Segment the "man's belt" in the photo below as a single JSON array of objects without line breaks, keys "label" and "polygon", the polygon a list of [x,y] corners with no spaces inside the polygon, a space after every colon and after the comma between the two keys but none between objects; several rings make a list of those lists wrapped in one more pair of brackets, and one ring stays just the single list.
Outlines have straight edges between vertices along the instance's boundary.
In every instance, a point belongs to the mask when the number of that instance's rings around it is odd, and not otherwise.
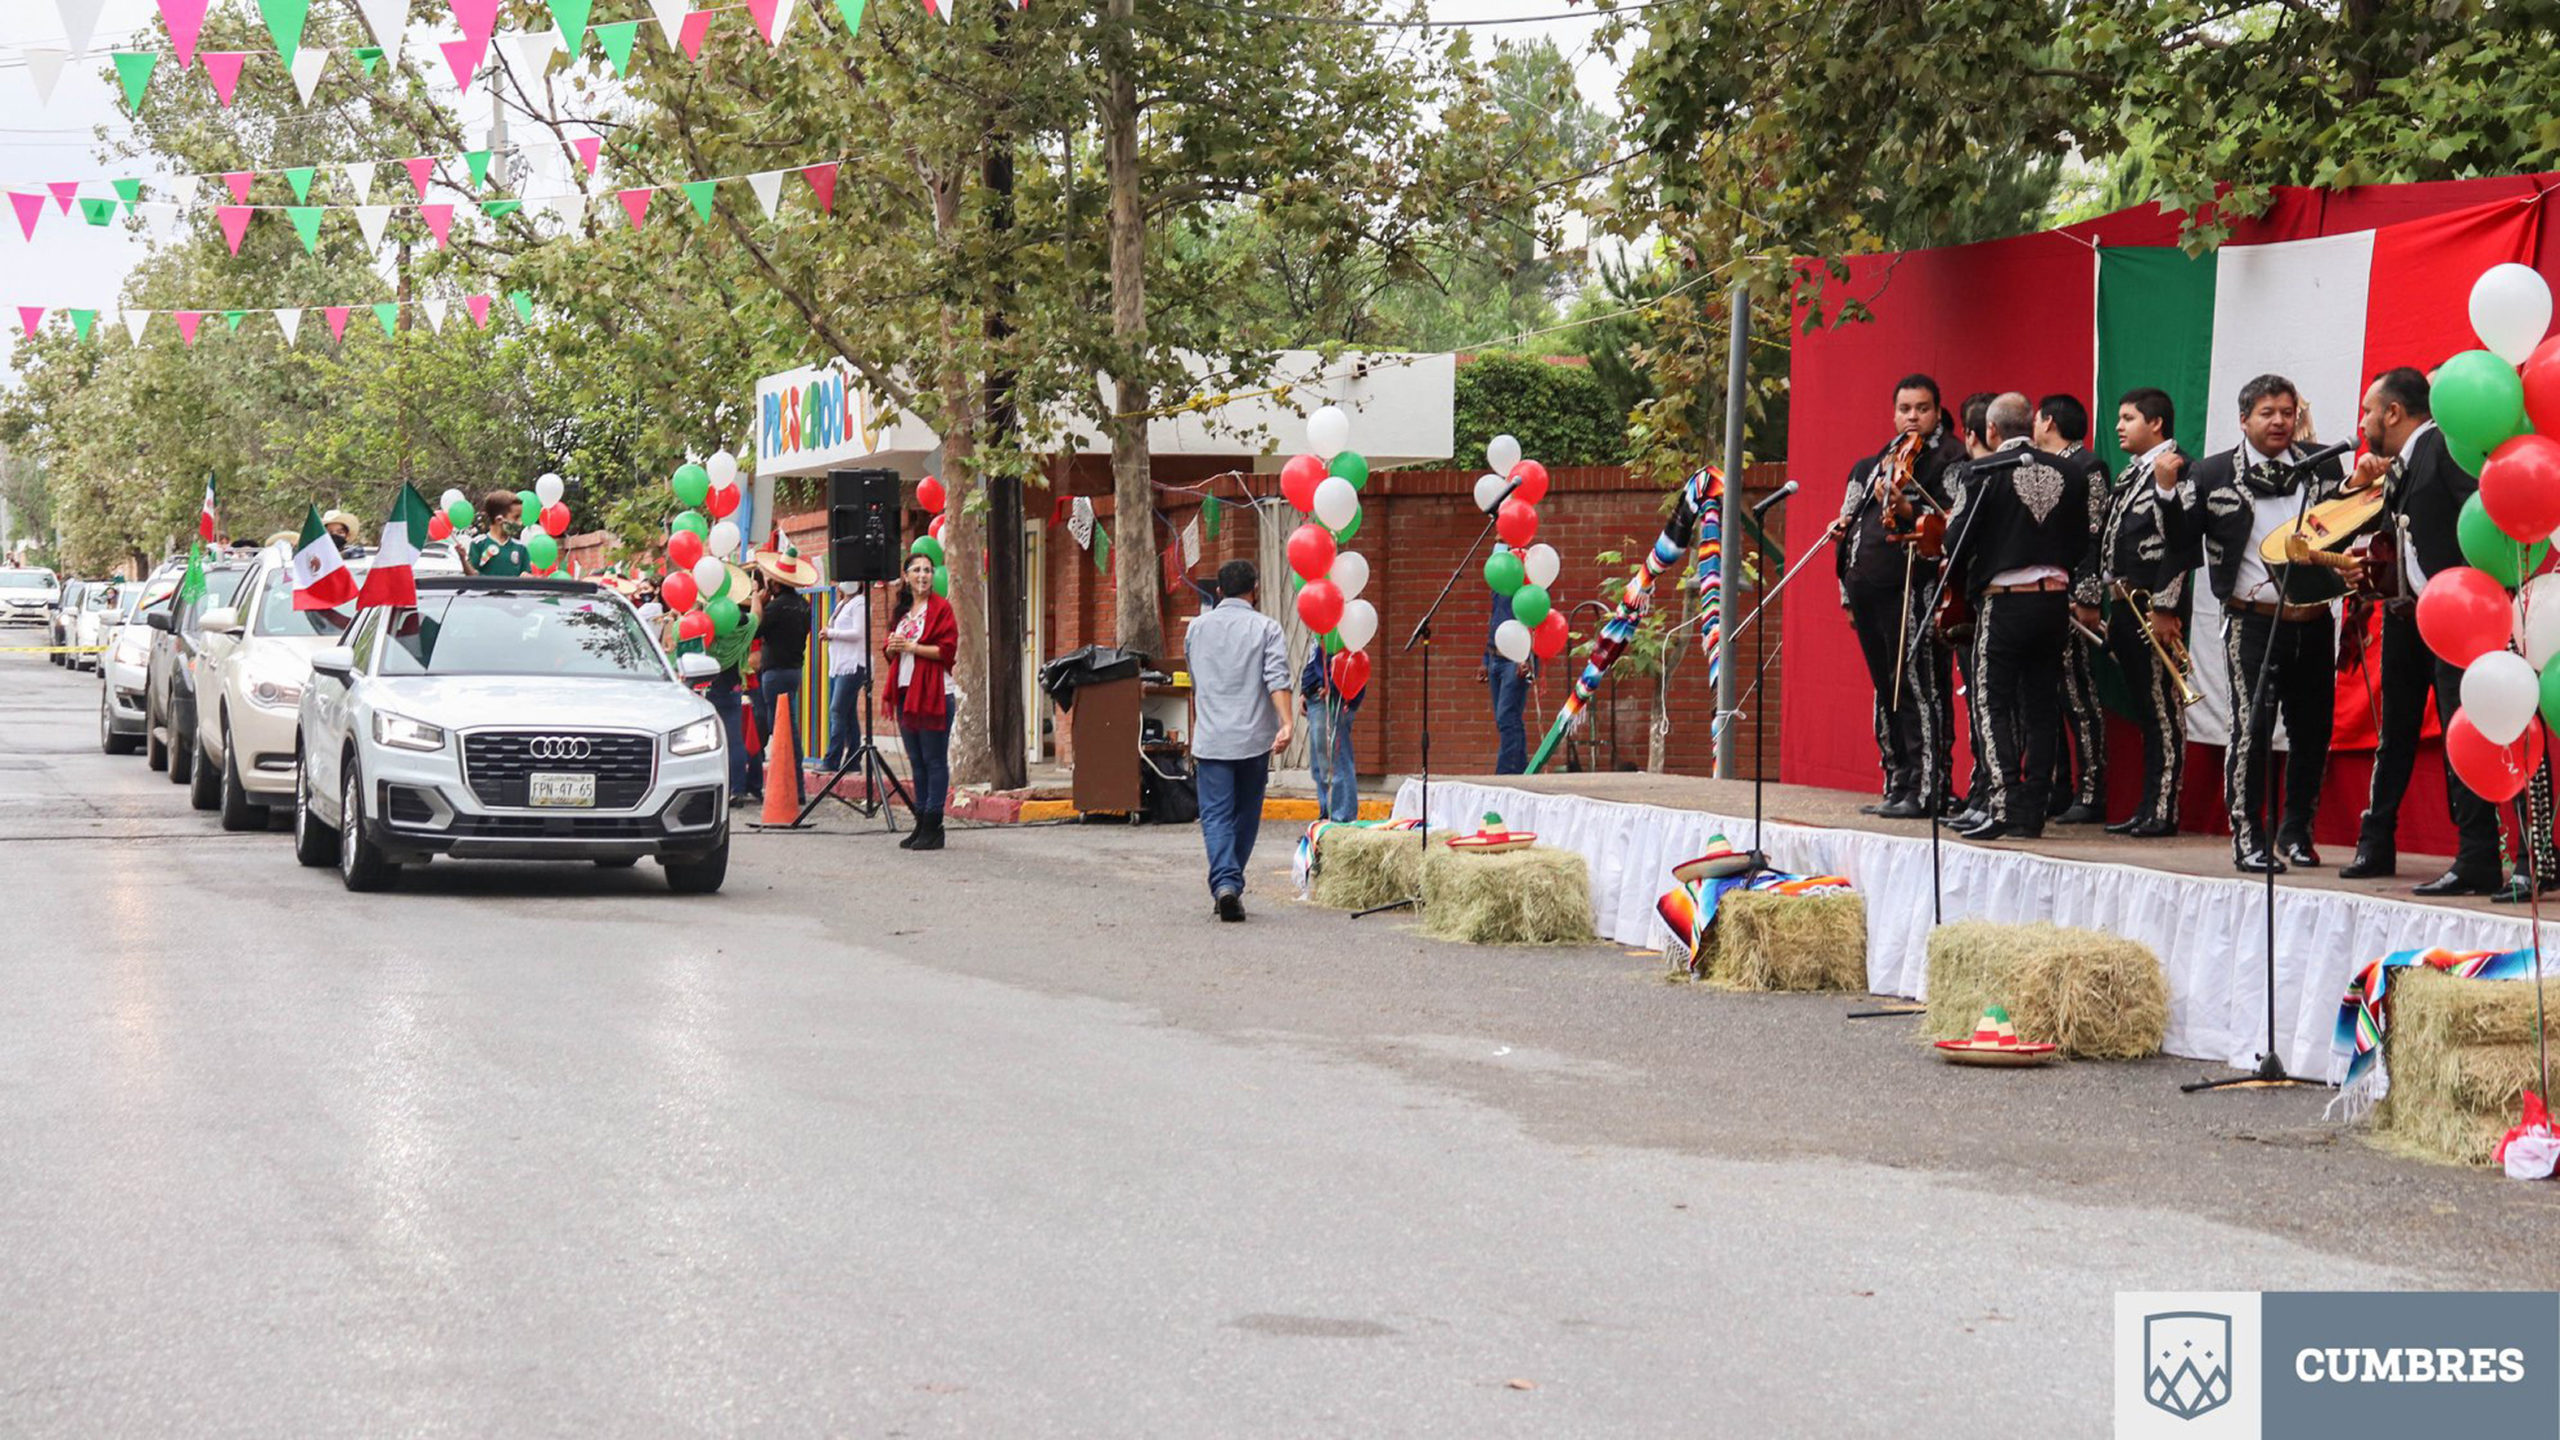
[{"label": "man's belt", "polygon": [[2232,600],[2224,605],[2227,611],[2270,617],[2282,622],[2303,622],[2324,618],[2330,613],[2327,604],[2280,604],[2276,602],[2253,600]]},{"label": "man's belt", "polygon": [[1990,585],[1985,588],[1985,595],[2062,592],[2070,589],[2070,582],[2066,579],[2047,578],[2039,580],[2010,585]]}]

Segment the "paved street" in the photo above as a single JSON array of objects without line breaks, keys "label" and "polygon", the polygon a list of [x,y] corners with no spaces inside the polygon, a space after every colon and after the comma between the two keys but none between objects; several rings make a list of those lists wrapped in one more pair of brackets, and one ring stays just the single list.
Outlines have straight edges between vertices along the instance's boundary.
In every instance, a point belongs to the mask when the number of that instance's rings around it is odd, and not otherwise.
[{"label": "paved street", "polygon": [[2321,1090],[2178,1096],[2189,1060],[2001,1074],[1940,1067],[1902,1019],[1844,1022],[1839,998],[1745,996],[1663,984],[1649,955],[1455,948],[1288,899],[1286,826],[1266,830],[1245,927],[1210,921],[1194,832],[1057,826],[954,831],[947,852],[911,856],[844,811],[825,835],[743,836],[723,895],[674,898],[655,871],[436,862],[372,897],[295,864],[285,835],[227,835],[141,760],[98,753],[95,679],[0,655],[0,854],[9,893],[0,1054],[0,1433],[57,1435],[682,1434],[1101,1436],[1944,1434],[1988,1416],[2049,1436],[2105,1433],[2112,1294],[2123,1288],[2553,1287],[2560,1191],[2405,1162],[2320,1123]]}]

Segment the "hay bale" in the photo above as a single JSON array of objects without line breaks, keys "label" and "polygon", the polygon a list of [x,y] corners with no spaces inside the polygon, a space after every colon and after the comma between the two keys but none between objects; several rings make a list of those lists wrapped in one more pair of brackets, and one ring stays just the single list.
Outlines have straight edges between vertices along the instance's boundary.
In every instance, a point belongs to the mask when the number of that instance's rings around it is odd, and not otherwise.
[{"label": "hay bale", "polygon": [[1971,1034],[1988,1005],[2005,1005],[2022,1040],[2055,1043],[2063,1055],[2081,1058],[2129,1059],[2159,1054],[2165,1039],[2170,994],[2161,965],[2147,946],[2100,932],[2058,926],[2046,921],[2017,926],[1975,920],[1941,925],[1928,943],[1928,1000],[1923,1032],[1930,1039],[1956,1039]]},{"label": "hay bale", "polygon": [[1868,992],[1864,898],[1853,893],[1791,897],[1764,892],[1737,890],[1722,898],[1702,958],[1709,983],[1735,990]]},{"label": "hay bale", "polygon": [[[1324,830],[1317,842],[1317,866],[1309,897],[1318,904],[1337,909],[1358,910],[1414,897],[1420,884],[1422,843],[1412,831],[1337,824]],[[1446,834],[1434,831],[1429,844],[1435,851],[1446,847]]]},{"label": "hay bale", "polygon": [[2391,1089],[2374,1114],[2374,1133],[2392,1147],[2427,1158],[2469,1165],[2489,1165],[2494,1144],[2518,1119],[2523,1091],[2540,1085],[2535,1030],[2535,988],[2531,980],[2487,981],[2460,978],[2414,966],[2393,977],[2383,1055]]},{"label": "hay bale", "polygon": [[1472,853],[1435,845],[1422,865],[1422,930],[1434,938],[1482,944],[1586,944],[1596,939],[1586,862],[1578,852],[1543,845],[1496,854]]}]

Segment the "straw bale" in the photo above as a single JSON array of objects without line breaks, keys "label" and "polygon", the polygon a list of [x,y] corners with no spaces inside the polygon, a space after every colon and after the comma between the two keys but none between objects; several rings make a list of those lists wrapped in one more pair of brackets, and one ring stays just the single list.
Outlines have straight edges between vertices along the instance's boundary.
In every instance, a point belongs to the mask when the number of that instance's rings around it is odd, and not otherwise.
[{"label": "straw bale", "polygon": [[2058,926],[2048,922],[2018,925],[1972,920],[1943,924],[1932,933],[1928,946],[1928,1002],[1923,1033],[1933,1040],[1970,1036],[1988,1005],[2005,1006],[2022,1041],[2057,1044],[2062,1054],[2082,1058],[2126,1059],[2158,1054],[2165,1039],[2170,991],[2157,957],[2144,945],[2100,932]]},{"label": "straw bale", "polygon": [[1422,932],[1434,938],[1484,944],[1585,944],[1596,939],[1586,863],[1578,852],[1544,845],[1494,854],[1474,853],[1435,846],[1422,864]]},{"label": "straw bale", "polygon": [[2390,1091],[2373,1115],[2375,1136],[2394,1148],[2430,1159],[2473,1165],[2488,1165],[2494,1144],[2519,1117],[2522,1092],[2539,1086],[2539,1059],[2534,1041],[2535,987],[2530,980],[2482,982],[2413,967],[2393,977],[2384,1061],[2390,1080]]},{"label": "straw bale", "polygon": [[[1328,827],[1317,841],[1317,866],[1310,897],[1315,903],[1337,909],[1357,910],[1415,897],[1420,881],[1422,844],[1413,831],[1347,825]],[[1430,842],[1433,849],[1445,848],[1446,833],[1434,832]]]},{"label": "straw bale", "polygon": [[1792,897],[1764,892],[1736,890],[1722,898],[1706,950],[1706,973],[1711,984],[1735,990],[1868,992],[1864,898],[1853,893]]}]

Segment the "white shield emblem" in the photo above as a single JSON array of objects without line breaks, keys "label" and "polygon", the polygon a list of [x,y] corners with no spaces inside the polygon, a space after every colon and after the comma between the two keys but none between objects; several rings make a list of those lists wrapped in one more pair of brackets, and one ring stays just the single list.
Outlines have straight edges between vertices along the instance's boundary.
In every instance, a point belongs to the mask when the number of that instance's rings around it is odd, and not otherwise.
[{"label": "white shield emblem", "polygon": [[2144,1397],[2150,1405],[2184,1419],[2194,1419],[2231,1400],[2231,1321],[2228,1315],[2206,1312],[2168,1312],[2144,1317]]}]

